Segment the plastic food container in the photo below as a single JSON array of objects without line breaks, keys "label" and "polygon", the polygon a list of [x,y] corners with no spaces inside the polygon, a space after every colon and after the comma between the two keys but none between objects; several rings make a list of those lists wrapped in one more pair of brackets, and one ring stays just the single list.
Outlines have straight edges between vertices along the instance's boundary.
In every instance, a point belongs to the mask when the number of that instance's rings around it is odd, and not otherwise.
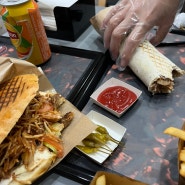
[{"label": "plastic food container", "polygon": [[138,89],[122,81],[115,78],[111,78],[98,88],[90,97],[93,101],[96,104],[105,109],[111,113],[118,117],[121,117],[123,113],[137,101],[142,92]]}]

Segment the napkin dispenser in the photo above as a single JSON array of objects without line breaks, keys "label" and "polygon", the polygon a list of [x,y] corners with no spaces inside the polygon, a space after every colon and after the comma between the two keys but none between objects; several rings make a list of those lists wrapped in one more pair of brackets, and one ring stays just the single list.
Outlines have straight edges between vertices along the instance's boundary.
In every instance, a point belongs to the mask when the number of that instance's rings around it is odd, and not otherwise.
[{"label": "napkin dispenser", "polygon": [[79,0],[71,6],[67,8],[65,7],[60,7],[58,6],[53,9],[56,22],[57,30],[55,31],[46,29],[46,33],[48,37],[53,38],[59,39],[63,40],[74,41],[90,26],[90,22],[89,19],[93,16],[95,15],[95,1],[93,0]]}]

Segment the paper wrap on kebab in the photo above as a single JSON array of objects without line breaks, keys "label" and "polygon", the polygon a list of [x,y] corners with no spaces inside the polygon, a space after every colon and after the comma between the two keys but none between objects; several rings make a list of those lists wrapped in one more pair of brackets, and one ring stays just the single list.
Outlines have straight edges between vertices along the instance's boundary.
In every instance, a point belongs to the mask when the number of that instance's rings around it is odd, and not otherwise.
[{"label": "paper wrap on kebab", "polygon": [[[157,50],[149,41],[146,40],[142,42],[136,50],[133,56],[128,65],[131,69],[141,80],[148,88],[148,90],[153,93],[151,94],[162,93],[171,93],[174,88],[174,79],[175,77],[179,77],[185,74],[185,71],[181,69],[172,62],[166,57]],[[93,26],[98,33],[102,36],[103,36],[103,30],[101,30],[101,27],[103,20],[108,12],[110,11],[111,7],[107,7],[102,10],[90,19],[90,21]],[[123,42],[120,47],[120,53],[123,47],[124,43],[124,42]]]},{"label": "paper wrap on kebab", "polygon": [[30,63],[25,61],[13,58],[0,57],[0,115],[1,119],[0,126],[1,127],[0,132],[0,184],[17,184],[30,184],[48,170],[52,168],[57,164],[80,142],[96,128],[96,125],[93,123],[74,106],[61,95],[55,92],[52,86],[42,71]]}]

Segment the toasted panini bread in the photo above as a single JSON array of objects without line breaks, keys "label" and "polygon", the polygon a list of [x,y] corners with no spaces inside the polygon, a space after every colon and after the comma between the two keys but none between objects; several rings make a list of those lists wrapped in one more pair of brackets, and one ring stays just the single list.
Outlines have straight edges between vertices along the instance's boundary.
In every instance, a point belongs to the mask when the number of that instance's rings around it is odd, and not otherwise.
[{"label": "toasted panini bread", "polygon": [[36,94],[39,88],[38,81],[38,77],[35,75],[30,74],[32,75],[23,75],[17,76],[8,81],[7,81],[2,84],[0,84],[0,116],[1,120],[0,125],[1,129],[0,134],[0,143],[1,143],[16,123],[24,111],[27,106]]}]

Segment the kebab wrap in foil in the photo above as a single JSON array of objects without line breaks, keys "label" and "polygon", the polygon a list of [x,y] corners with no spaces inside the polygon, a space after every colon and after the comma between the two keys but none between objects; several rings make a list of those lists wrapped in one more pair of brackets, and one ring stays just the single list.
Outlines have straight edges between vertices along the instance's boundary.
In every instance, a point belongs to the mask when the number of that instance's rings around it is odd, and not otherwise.
[{"label": "kebab wrap in foil", "polygon": [[[135,74],[135,75],[139,77],[142,82],[148,87],[148,92],[149,90],[152,94],[163,93],[170,93],[173,91],[174,87],[174,79],[175,77],[179,77],[185,74],[185,71],[181,69],[155,48],[149,41],[145,40],[138,46],[138,47],[135,52],[128,65]],[[112,7],[107,7],[102,10],[90,19],[90,21],[95,30],[102,36],[103,36],[103,31],[101,27],[103,20],[108,12],[111,8]],[[123,46],[124,48],[124,41],[123,41],[120,47],[120,51],[121,53]]]}]

